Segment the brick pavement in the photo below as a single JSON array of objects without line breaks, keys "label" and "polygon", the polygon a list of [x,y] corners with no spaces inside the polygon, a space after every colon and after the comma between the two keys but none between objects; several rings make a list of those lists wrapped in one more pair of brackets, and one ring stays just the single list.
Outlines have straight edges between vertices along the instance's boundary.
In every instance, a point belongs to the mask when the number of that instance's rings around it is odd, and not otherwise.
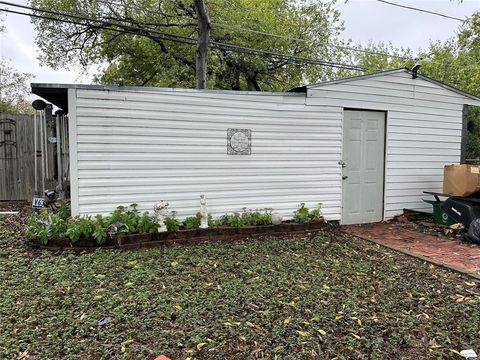
[{"label": "brick pavement", "polygon": [[376,242],[421,258],[464,272],[480,276],[480,246],[472,244],[463,243],[457,239],[449,239],[438,236],[426,234],[405,228],[400,223],[381,223],[345,226],[344,230],[353,235]]}]

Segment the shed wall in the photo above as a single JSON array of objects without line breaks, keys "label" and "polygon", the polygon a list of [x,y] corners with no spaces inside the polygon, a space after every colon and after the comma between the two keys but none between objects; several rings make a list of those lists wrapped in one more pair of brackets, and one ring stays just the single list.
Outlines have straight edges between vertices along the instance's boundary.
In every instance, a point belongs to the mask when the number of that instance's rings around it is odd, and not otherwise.
[{"label": "shed wall", "polygon": [[[342,109],[337,106],[305,106],[305,94],[291,94],[177,91],[115,91],[72,89],[70,95],[71,139],[78,161],[72,161],[72,175],[78,174],[78,181],[72,180],[72,196],[78,194],[77,200],[72,198],[72,210],[74,214],[91,214],[112,212],[116,206],[138,203],[141,210],[151,210],[154,203],[164,199],[182,217],[195,214],[199,208],[199,195],[205,193],[210,211],[216,215],[248,208],[272,208],[289,217],[301,201],[311,206],[321,201],[326,219],[341,219],[341,170],[338,162],[341,157],[342,133],[341,129]],[[227,128],[244,128],[252,130],[252,155],[227,155]]]},{"label": "shed wall", "polygon": [[401,213],[406,208],[427,211],[432,207],[422,201],[423,191],[442,191],[443,181],[443,168],[445,164],[460,162],[462,133],[462,112],[465,97],[420,78],[414,79],[408,73],[402,72],[364,79],[353,80],[347,82],[322,85],[308,90],[307,104],[318,106],[387,111],[385,194],[384,215],[387,219]]}]

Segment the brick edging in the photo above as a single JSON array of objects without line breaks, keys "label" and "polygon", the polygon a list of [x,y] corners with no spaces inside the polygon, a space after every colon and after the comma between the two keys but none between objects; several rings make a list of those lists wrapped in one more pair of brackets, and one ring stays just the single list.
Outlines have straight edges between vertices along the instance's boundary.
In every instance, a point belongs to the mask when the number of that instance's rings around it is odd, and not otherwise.
[{"label": "brick edging", "polygon": [[[326,226],[326,222],[322,221],[321,222],[299,223],[284,223],[277,225],[254,226],[237,228],[233,227],[226,227],[206,229],[178,230],[180,231],[150,234],[129,234],[121,236],[104,245],[97,245],[94,239],[86,239],[85,242],[90,246],[85,246],[80,243],[72,244],[67,238],[55,239],[47,245],[42,245],[33,241],[28,241],[27,244],[33,248],[57,251],[69,250],[78,251],[89,251],[101,248],[104,249],[112,249],[125,250],[141,248],[164,247],[183,246],[222,242],[227,243],[247,239],[284,236],[297,236],[297,235],[317,233]],[[64,240],[65,245],[61,244]]]}]

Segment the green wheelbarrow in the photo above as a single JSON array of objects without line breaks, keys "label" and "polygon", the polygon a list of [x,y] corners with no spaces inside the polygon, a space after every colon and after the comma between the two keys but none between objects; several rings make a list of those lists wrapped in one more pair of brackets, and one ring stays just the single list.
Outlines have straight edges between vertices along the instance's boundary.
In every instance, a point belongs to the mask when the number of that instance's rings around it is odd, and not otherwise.
[{"label": "green wheelbarrow", "polygon": [[442,194],[430,192],[423,192],[434,196],[435,200],[431,200],[421,199],[425,202],[432,205],[433,209],[433,216],[436,223],[449,226],[454,224],[457,222],[456,221],[452,219],[449,215],[442,210],[441,206],[444,202],[439,199],[439,196],[445,196]]}]

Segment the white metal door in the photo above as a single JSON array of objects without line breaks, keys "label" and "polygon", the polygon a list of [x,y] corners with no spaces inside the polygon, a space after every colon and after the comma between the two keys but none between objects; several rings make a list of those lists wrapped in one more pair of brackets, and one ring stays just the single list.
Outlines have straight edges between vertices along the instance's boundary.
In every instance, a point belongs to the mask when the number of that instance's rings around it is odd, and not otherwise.
[{"label": "white metal door", "polygon": [[342,224],[356,224],[377,222],[383,220],[384,169],[385,113],[376,111],[361,111],[349,110],[344,112],[343,137],[343,175],[342,198]]}]

